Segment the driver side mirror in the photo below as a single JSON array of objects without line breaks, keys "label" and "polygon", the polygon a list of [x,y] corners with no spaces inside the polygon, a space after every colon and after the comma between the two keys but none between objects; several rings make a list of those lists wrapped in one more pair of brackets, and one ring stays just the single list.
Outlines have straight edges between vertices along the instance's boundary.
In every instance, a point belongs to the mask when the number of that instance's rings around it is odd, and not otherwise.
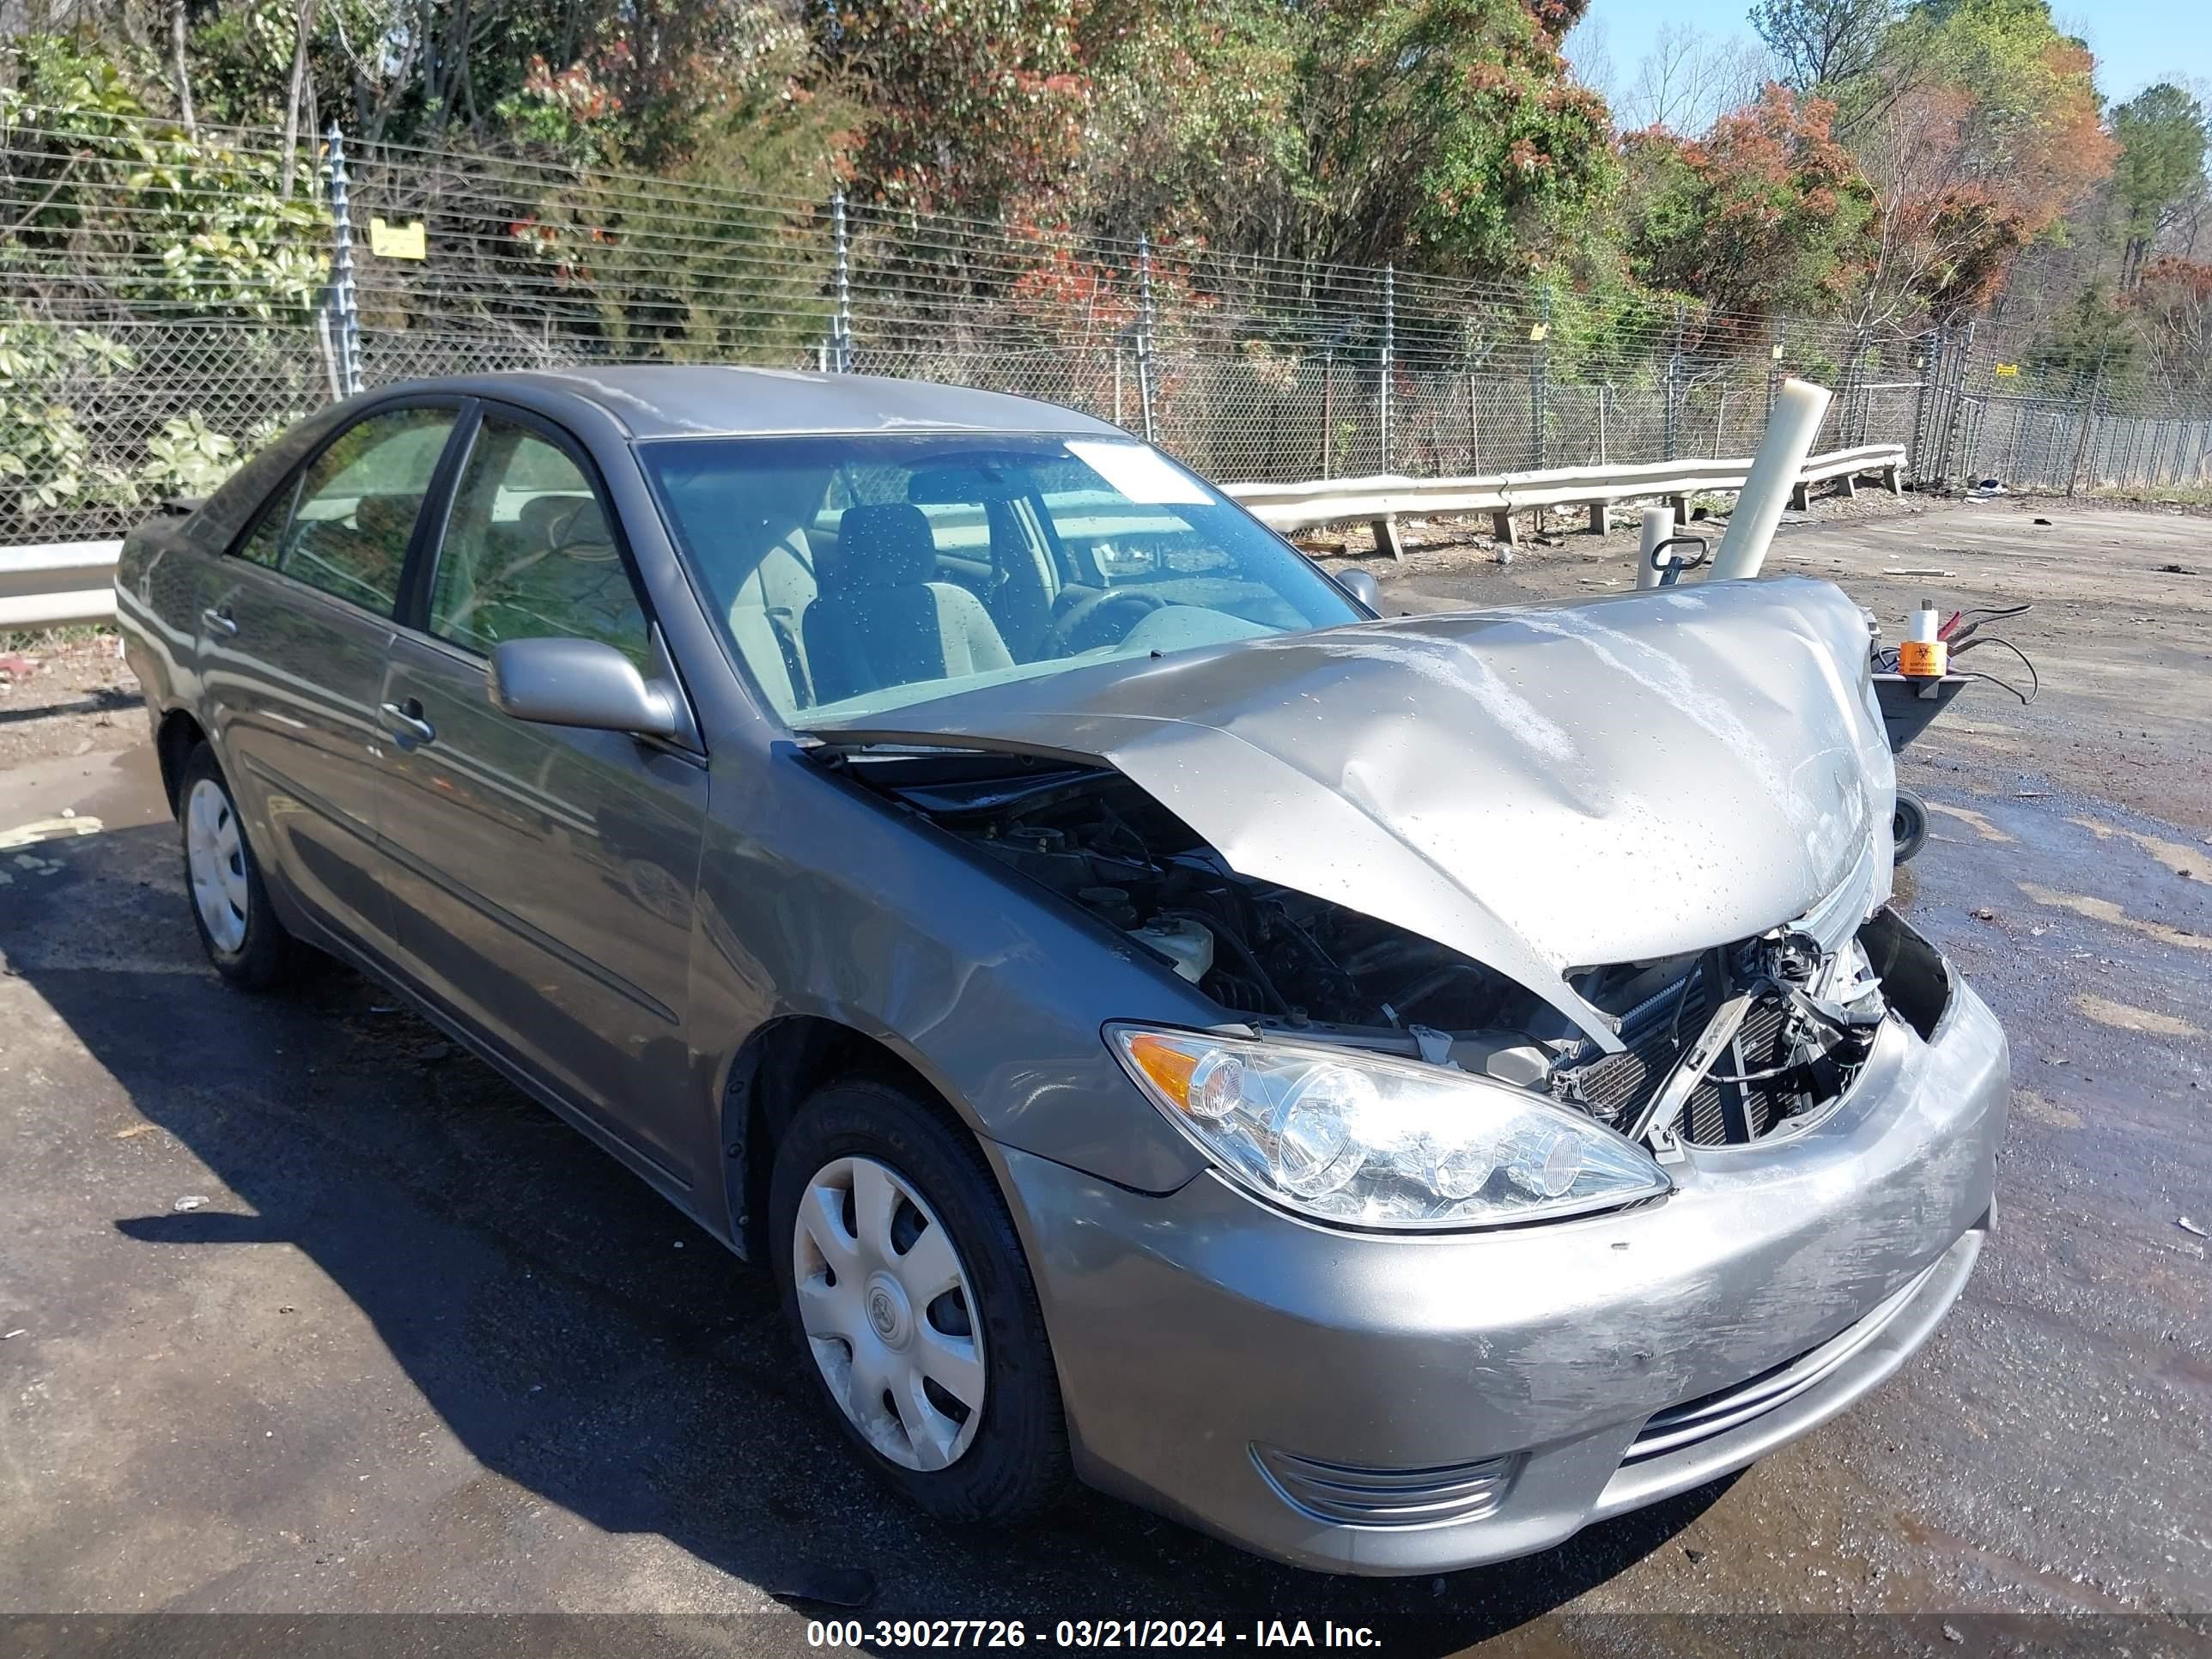
[{"label": "driver side mirror", "polygon": [[1352,568],[1332,574],[1332,578],[1340,587],[1370,611],[1380,613],[1382,599],[1379,584],[1372,574],[1363,568]]},{"label": "driver side mirror", "polygon": [[536,723],[670,738],[678,735],[679,721],[674,695],[668,686],[647,681],[629,658],[604,641],[574,638],[534,638],[502,642],[493,651],[489,693],[495,706],[511,718]]}]

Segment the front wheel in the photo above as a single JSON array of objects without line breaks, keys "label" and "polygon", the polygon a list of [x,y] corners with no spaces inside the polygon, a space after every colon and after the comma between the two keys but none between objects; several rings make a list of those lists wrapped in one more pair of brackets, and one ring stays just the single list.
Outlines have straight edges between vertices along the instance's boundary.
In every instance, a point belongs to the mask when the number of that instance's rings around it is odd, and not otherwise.
[{"label": "front wheel", "polygon": [[1005,1204],[972,1142],[907,1088],[885,1079],[854,1079],[830,1084],[804,1106],[777,1149],[770,1208],[775,1266],[787,1317],[800,1352],[848,1433],[882,1477],[921,1507],[944,1520],[1003,1522],[1032,1515],[1060,1498],[1072,1480],[1062,1403],[1035,1289]]},{"label": "front wheel", "polygon": [[300,950],[275,914],[235,802],[211,748],[203,741],[188,756],[180,778],[179,807],[187,884],[196,927],[210,963],[225,979],[248,990],[265,990],[283,981],[296,964]]}]

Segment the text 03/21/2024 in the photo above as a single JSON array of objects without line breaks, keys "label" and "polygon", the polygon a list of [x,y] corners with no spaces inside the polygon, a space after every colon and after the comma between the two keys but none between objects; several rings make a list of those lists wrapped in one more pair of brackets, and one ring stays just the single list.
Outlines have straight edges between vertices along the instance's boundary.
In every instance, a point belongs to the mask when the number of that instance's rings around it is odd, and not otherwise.
[{"label": "text 03/21/2024", "polygon": [[1320,1648],[1373,1650],[1382,1645],[1376,1633],[1368,1626],[1335,1624],[1333,1620],[1267,1620],[1238,1629],[1220,1620],[1105,1619],[1061,1620],[1033,1633],[1022,1620],[936,1619],[862,1621],[859,1620],[809,1621],[806,1634],[809,1647],[830,1649],[888,1648],[895,1649],[1021,1648],[1048,1645],[1062,1650],[1249,1647],[1256,1649]]}]

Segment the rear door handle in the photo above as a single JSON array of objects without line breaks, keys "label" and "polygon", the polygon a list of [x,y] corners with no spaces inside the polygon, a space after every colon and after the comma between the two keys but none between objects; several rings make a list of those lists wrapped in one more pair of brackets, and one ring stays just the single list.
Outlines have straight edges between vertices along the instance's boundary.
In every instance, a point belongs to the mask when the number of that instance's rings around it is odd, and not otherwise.
[{"label": "rear door handle", "polygon": [[434,727],[423,716],[422,704],[417,700],[410,697],[404,702],[385,702],[379,706],[383,726],[405,747],[430,744],[435,738]]},{"label": "rear door handle", "polygon": [[228,636],[235,635],[238,631],[238,624],[227,609],[217,606],[209,606],[199,614],[203,623],[210,631]]}]

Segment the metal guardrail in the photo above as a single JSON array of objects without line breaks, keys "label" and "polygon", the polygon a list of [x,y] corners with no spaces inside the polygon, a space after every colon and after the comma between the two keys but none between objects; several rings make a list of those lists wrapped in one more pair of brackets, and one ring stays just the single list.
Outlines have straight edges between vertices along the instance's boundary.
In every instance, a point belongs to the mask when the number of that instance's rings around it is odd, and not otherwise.
[{"label": "metal guardrail", "polygon": [[[1587,505],[1593,529],[1602,531],[1608,508],[1625,499],[1672,498],[1680,520],[1686,520],[1690,495],[1741,490],[1752,463],[1748,458],[1607,466],[1583,466],[1479,477],[1423,479],[1389,476],[1283,484],[1231,483],[1225,491],[1273,528],[1285,532],[1364,520],[1375,524],[1377,547],[1403,557],[1395,524],[1399,516],[1490,512],[1498,540],[1516,545],[1514,515],[1540,507]],[[0,548],[0,630],[101,622],[114,615],[113,575],[119,539]],[[1902,445],[1874,445],[1808,458],[1795,489],[1794,504],[1802,507],[1810,485],[1839,478],[1847,494],[1860,476],[1876,475],[1895,493],[1905,457]]]},{"label": "metal guardrail", "polygon": [[32,545],[0,549],[0,631],[106,621],[114,615],[114,568],[122,542],[118,539]]},{"label": "metal guardrail", "polygon": [[[1741,491],[1752,465],[1751,457],[1613,465],[1583,466],[1481,476],[1428,479],[1388,476],[1284,484],[1244,483],[1226,485],[1225,491],[1271,527],[1285,532],[1344,522],[1372,522],[1377,549],[1403,557],[1395,521],[1401,516],[1491,513],[1495,539],[1508,546],[1518,545],[1515,515],[1549,507],[1588,506],[1592,531],[1603,532],[1610,507],[1623,500],[1670,499],[1679,521],[1687,521],[1688,497],[1698,493]],[[1810,485],[1839,478],[1847,495],[1861,475],[1879,475],[1892,493],[1901,492],[1904,445],[1869,445],[1808,458],[1793,490],[1792,506],[1803,508]]]}]

